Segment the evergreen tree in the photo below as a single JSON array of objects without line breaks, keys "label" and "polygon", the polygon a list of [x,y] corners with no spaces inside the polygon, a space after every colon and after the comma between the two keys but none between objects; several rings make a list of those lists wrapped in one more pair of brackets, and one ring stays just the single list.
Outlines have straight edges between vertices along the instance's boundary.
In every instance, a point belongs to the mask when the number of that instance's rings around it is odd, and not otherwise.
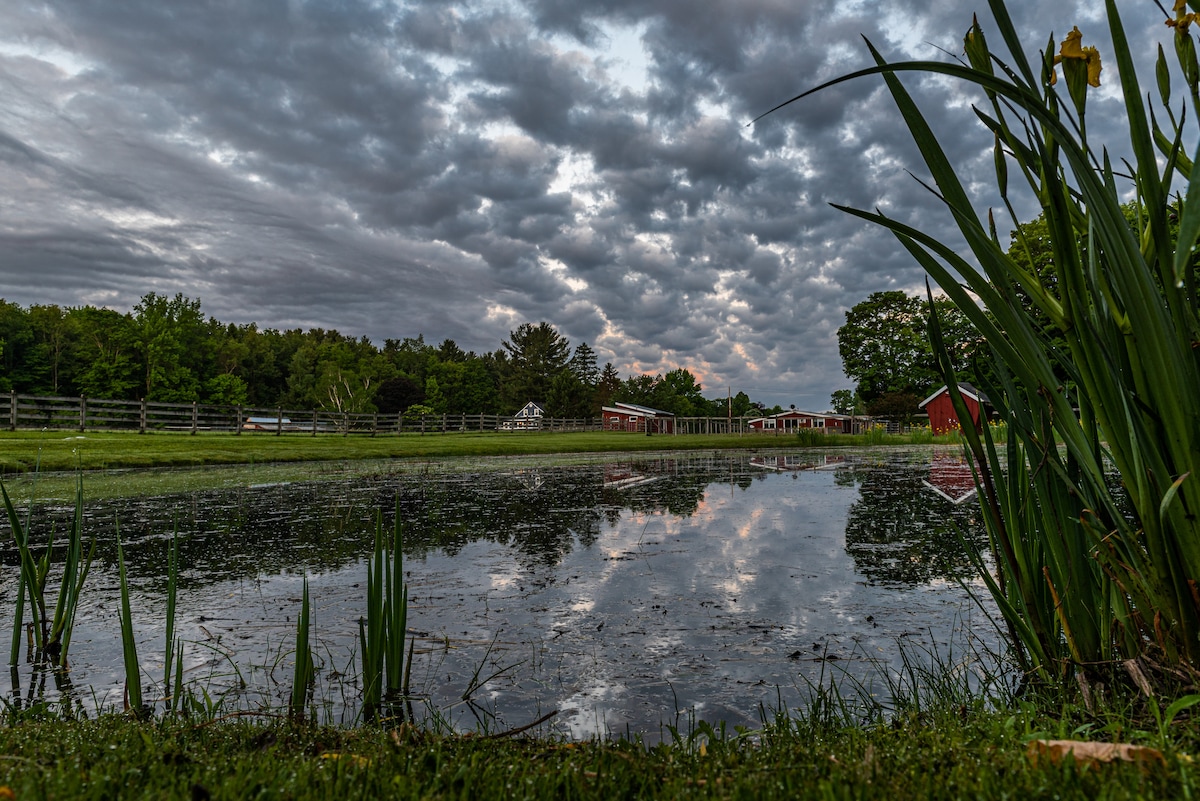
[{"label": "evergreen tree", "polygon": [[575,349],[570,361],[568,367],[582,385],[594,388],[598,383],[601,375],[601,371],[597,364],[597,358],[594,350],[585,342],[581,342]]},{"label": "evergreen tree", "polygon": [[535,326],[526,322],[510,333],[509,339],[502,344],[508,355],[508,373],[503,387],[505,411],[515,411],[529,401],[545,402],[554,378],[567,366],[570,349],[568,340],[557,332],[549,323],[542,322]]},{"label": "evergreen tree", "polygon": [[614,402],[622,384],[619,374],[611,362],[607,362],[600,374],[596,388],[596,404],[601,407],[610,405]]}]

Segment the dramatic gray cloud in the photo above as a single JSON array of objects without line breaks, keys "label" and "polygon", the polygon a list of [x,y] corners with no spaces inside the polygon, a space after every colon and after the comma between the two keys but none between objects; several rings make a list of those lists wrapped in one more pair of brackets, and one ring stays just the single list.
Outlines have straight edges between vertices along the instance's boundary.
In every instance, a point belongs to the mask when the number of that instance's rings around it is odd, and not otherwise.
[{"label": "dramatic gray cloud", "polygon": [[[842,84],[747,127],[748,120],[807,87],[869,64],[864,35],[890,58],[952,59],[975,11],[987,27],[986,4],[951,0],[834,3],[827,0],[513,0],[484,3],[285,0],[172,3],[143,0],[0,1],[0,296],[17,303],[90,304],[128,311],[145,292],[185,293],[222,322],[330,328],[376,340],[424,334],[427,341],[456,340],[464,349],[492,350],[522,322],[549,321],[574,343],[586,341],[624,374],[689,368],[713,397],[729,387],[770,403],[824,409],[834,389],[846,387],[835,342],[846,309],[876,290],[921,288],[922,273],[887,235],[829,207],[830,202],[887,210],[936,231],[949,229],[936,200],[907,173],[922,174],[916,152],[878,79]],[[986,208],[990,204],[991,140],[974,121],[966,89],[938,79],[907,81]],[[1009,7],[1031,44],[1079,26],[1104,54],[1112,53],[1094,4],[1014,2]],[[1139,0],[1122,8],[1136,51],[1149,57],[1169,37],[1156,4]],[[1119,87],[1110,79],[1089,104],[1091,136],[1105,142],[1105,125],[1121,125]]]}]

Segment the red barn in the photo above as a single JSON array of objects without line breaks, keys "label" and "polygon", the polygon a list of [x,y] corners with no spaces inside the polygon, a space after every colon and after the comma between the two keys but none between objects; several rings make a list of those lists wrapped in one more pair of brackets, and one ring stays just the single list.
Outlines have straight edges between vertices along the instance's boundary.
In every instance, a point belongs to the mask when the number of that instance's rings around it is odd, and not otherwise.
[{"label": "red barn", "polygon": [[782,431],[792,433],[804,429],[817,429],[823,432],[848,432],[850,417],[830,413],[822,413],[801,411],[793,409],[770,416],[749,420],[747,424],[751,429],[758,431],[778,432]]},{"label": "red barn", "polygon": [[[937,435],[960,429],[960,424],[947,386],[943,386],[919,404],[928,414],[932,431]],[[958,388],[969,411],[975,428],[979,430],[986,417],[986,411],[990,403],[986,395],[969,383],[959,382]]]},{"label": "red barn", "polygon": [[674,413],[625,402],[617,402],[612,407],[606,406],[602,408],[603,421],[605,430],[617,431],[656,433],[674,433]]}]

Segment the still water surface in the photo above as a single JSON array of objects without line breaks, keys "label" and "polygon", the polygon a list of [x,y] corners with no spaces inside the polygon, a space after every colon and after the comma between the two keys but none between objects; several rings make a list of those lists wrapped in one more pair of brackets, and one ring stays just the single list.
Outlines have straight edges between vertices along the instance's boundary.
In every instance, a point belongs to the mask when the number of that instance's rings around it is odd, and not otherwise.
[{"label": "still water surface", "polygon": [[[956,529],[980,541],[975,502],[952,503],[969,485],[969,473],[955,452],[910,450],[630,456],[564,466],[531,459],[504,459],[467,465],[392,463],[350,473],[331,465],[312,478],[256,485],[243,476],[226,487],[87,504],[88,528],[101,542],[77,623],[69,679],[83,708],[120,706],[122,677],[113,521],[125,542],[139,648],[148,686],[162,679],[167,541],[178,530],[182,563],[176,632],[185,639],[188,684],[238,709],[286,706],[293,660],[294,628],[303,575],[309,577],[319,681],[314,694],[322,721],[353,723],[359,715],[356,635],[364,607],[366,564],[378,518],[388,530],[398,512],[405,532],[405,572],[410,588],[409,632],[417,641],[412,680],[418,713],[436,714],[460,728],[509,729],[558,710],[542,729],[576,737],[633,733],[657,740],[663,726],[694,718],[757,726],[761,710],[802,702],[810,683],[846,674],[878,684],[879,670],[896,669],[902,646],[957,662],[973,646],[995,647],[995,633],[959,583],[972,577]],[[43,684],[21,664],[16,685],[0,683],[8,698],[58,697],[53,676]],[[0,595],[0,632],[10,631],[16,559],[9,547]],[[33,513],[35,537],[63,524],[71,510],[51,503]]]}]

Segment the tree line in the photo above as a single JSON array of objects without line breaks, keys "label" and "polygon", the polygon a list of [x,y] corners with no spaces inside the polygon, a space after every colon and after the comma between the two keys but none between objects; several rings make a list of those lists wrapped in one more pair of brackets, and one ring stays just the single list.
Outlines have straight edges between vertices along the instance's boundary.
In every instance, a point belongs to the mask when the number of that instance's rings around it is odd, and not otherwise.
[{"label": "tree line", "polygon": [[584,341],[574,346],[548,322],[522,324],[494,351],[480,354],[462,350],[451,338],[432,346],[422,336],[386,340],[381,348],[367,339],[320,328],[281,330],[223,323],[202,313],[200,300],[148,293],[127,313],[89,306],[21,305],[0,299],[0,391],[34,395],[179,402],[388,414],[512,414],[532,400],[541,403],[550,417],[598,417],[601,407],[617,401],[635,403],[689,417],[759,414],[763,408],[740,391],[733,399],[706,399],[696,378],[684,368],[657,375],[620,375],[610,362],[600,368],[595,351]]}]

